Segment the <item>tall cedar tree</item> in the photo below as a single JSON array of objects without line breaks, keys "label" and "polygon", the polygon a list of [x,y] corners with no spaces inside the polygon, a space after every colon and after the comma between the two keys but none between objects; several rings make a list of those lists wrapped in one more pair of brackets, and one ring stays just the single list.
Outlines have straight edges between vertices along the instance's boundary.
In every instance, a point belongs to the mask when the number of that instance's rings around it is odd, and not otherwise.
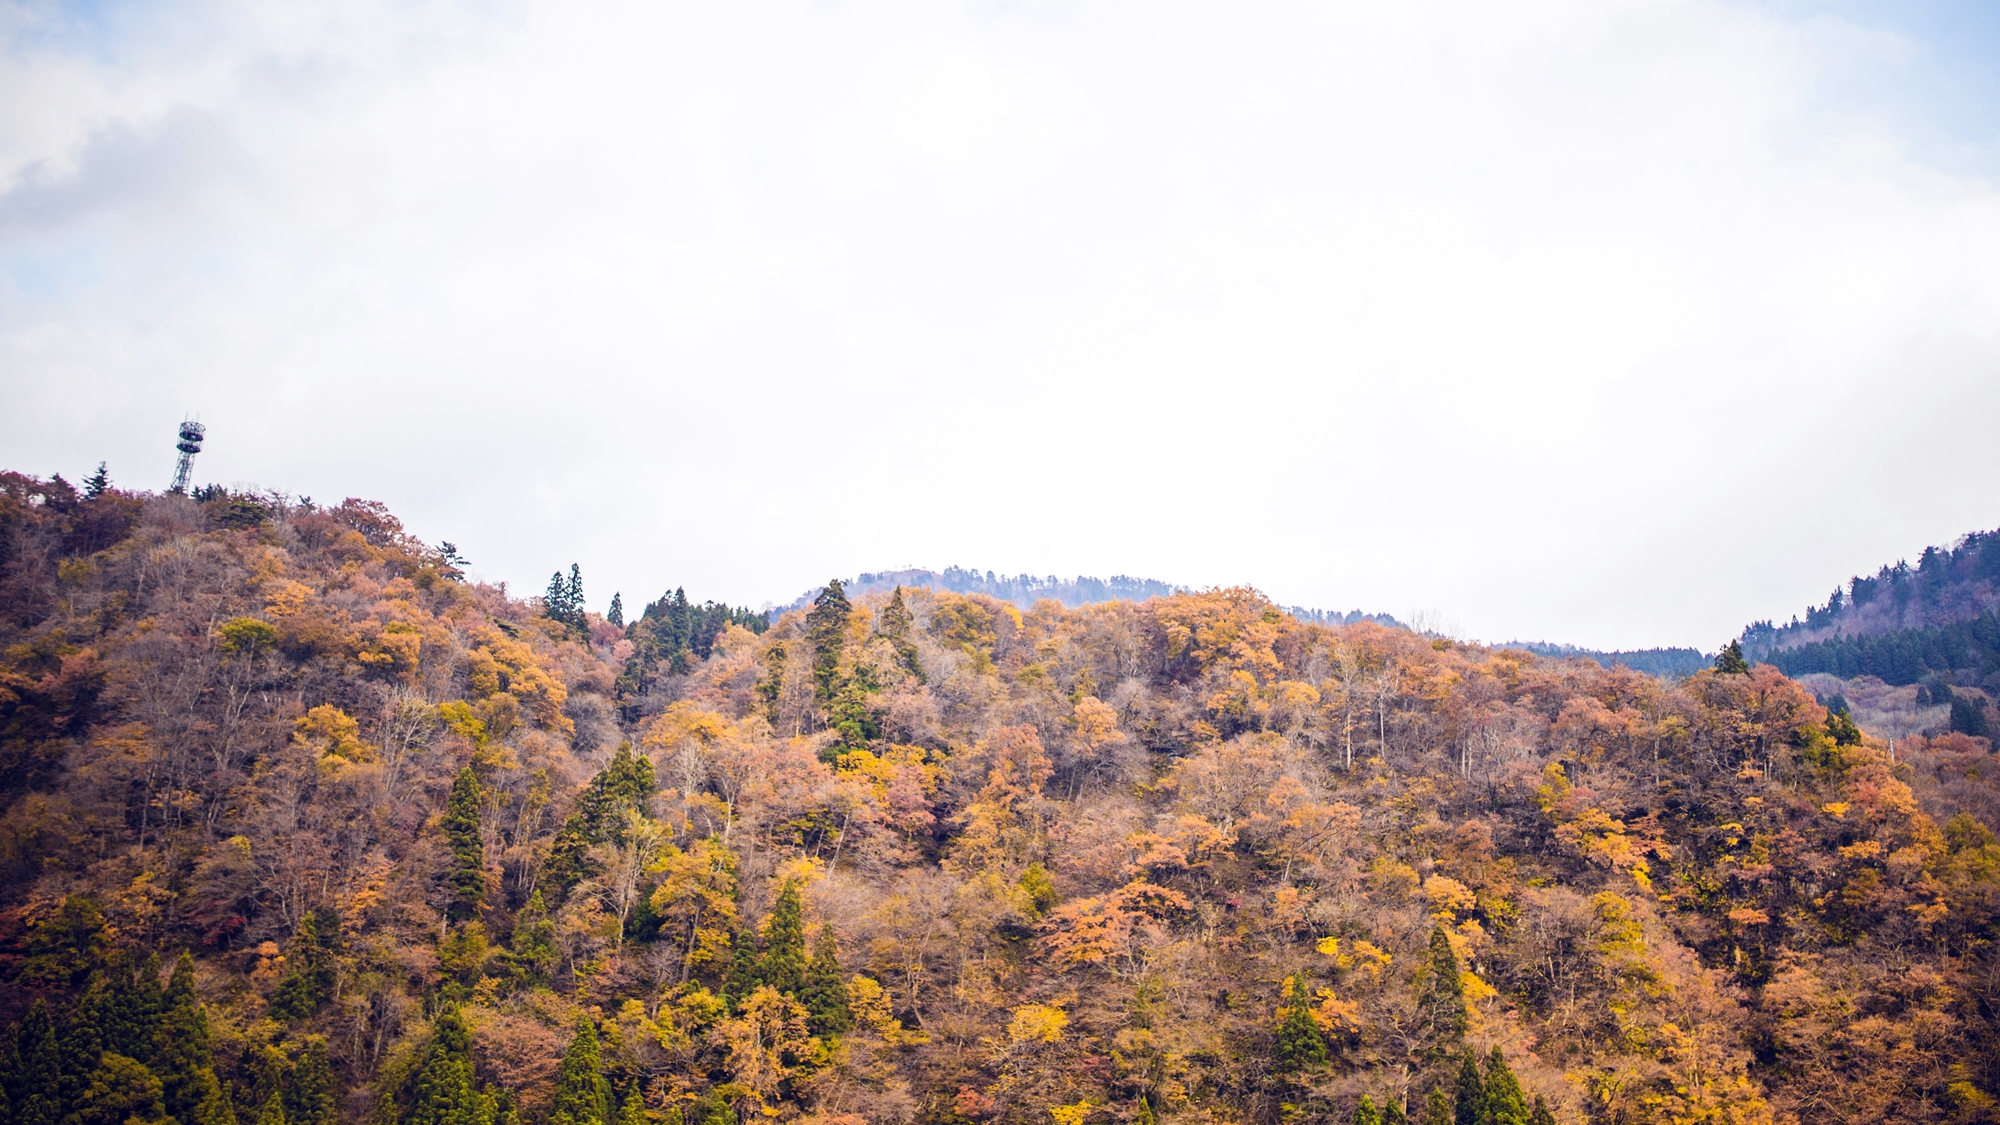
[{"label": "tall cedar tree", "polygon": [[1468,1047],[1463,1051],[1454,1094],[1453,1120],[1455,1125],[1480,1125],[1486,1100],[1485,1085],[1480,1073],[1476,1056]]},{"label": "tall cedar tree", "polygon": [[650,758],[633,754],[630,742],[619,745],[611,762],[591,780],[577,800],[575,808],[555,837],[544,871],[544,879],[558,898],[596,870],[587,854],[596,844],[621,842],[625,811],[641,807],[656,789],[655,773]]},{"label": "tall cedar tree", "polygon": [[599,1039],[594,1025],[587,1015],[577,1020],[575,1035],[561,1062],[556,1078],[556,1089],[548,1120],[550,1125],[611,1125],[613,1103],[609,1085],[602,1073]]},{"label": "tall cedar tree", "polygon": [[286,951],[286,971],[273,995],[268,1012],[276,1018],[288,1020],[302,1019],[316,1012],[330,994],[332,977],[327,948],[320,931],[323,923],[331,924],[332,914],[313,911],[302,918]]},{"label": "tall cedar tree", "polygon": [[605,615],[606,623],[622,628],[624,625],[622,601],[622,593],[615,592]]},{"label": "tall cedar tree", "polygon": [[1529,1119],[1531,1125],[1556,1125],[1554,1116],[1541,1096],[1537,1095],[1534,1100]]},{"label": "tall cedar tree", "polygon": [[1508,1065],[1498,1045],[1491,1049],[1487,1065],[1484,1084],[1484,1095],[1480,1119],[1481,1125],[1530,1125],[1530,1116],[1523,1091]]},{"label": "tall cedar tree", "polygon": [[287,1118],[291,1125],[335,1125],[337,1118],[336,1087],[324,1036],[312,1036],[293,1070],[285,1099]]},{"label": "tall cedar tree", "polygon": [[1290,976],[1285,981],[1286,1001],[1276,1039],[1275,1058],[1277,1070],[1295,1072],[1324,1066],[1328,1059],[1325,1041],[1311,1015],[1307,983],[1298,976]]},{"label": "tall cedar tree", "polygon": [[[96,1018],[97,1002],[103,991],[101,987],[94,987],[63,1022],[58,1038],[61,1045],[61,1078],[57,1093],[58,1100],[69,1109],[74,1109],[83,1093],[90,1084],[90,1078],[104,1052]],[[123,1057],[124,1052],[113,1052]]]},{"label": "tall cedar tree", "polygon": [[1746,675],[1752,670],[1746,659],[1739,641],[1733,639],[1717,656],[1714,662],[1714,668],[1718,673],[1726,674]]},{"label": "tall cedar tree", "polygon": [[1364,1094],[1357,1105],[1352,1120],[1354,1125],[1382,1125],[1382,1117],[1370,1096]]},{"label": "tall cedar tree", "polygon": [[190,1121],[206,1092],[202,1074],[213,1067],[207,1019],[193,992],[195,968],[191,954],[182,952],[163,998],[163,1010],[156,1029],[150,1066],[162,1084],[166,1113],[182,1122]]},{"label": "tall cedar tree", "polygon": [[1399,1097],[1392,1095],[1386,1099],[1382,1114],[1383,1125],[1408,1125],[1407,1114]]},{"label": "tall cedar tree", "polygon": [[722,985],[722,997],[733,1012],[761,984],[756,934],[752,928],[746,926],[733,935],[731,942],[731,959]]},{"label": "tall cedar tree", "polygon": [[648,1120],[645,1114],[643,1091],[635,1087],[624,1099],[618,1120],[618,1125],[647,1125]]},{"label": "tall cedar tree", "polygon": [[274,1091],[264,1102],[255,1119],[255,1125],[287,1125],[281,1094]]},{"label": "tall cedar tree", "polygon": [[37,998],[22,1021],[20,1039],[21,1060],[14,1111],[14,1125],[59,1125],[64,1113],[59,1097],[62,1074],[62,1053],[55,1026],[45,1001]]},{"label": "tall cedar tree", "polygon": [[759,962],[759,974],[762,983],[788,996],[797,997],[805,981],[807,964],[801,894],[796,882],[788,879],[782,886],[766,922],[763,940],[764,953]]},{"label": "tall cedar tree", "polygon": [[1419,1009],[1426,1028],[1430,1058],[1446,1058],[1462,1041],[1468,1023],[1459,966],[1444,926],[1435,924],[1430,937],[1426,970],[1418,1000]]},{"label": "tall cedar tree", "polygon": [[913,626],[913,619],[903,598],[902,587],[898,585],[881,613],[876,630],[877,634],[889,640],[897,652],[901,664],[920,684],[926,681],[917,649],[910,637]]},{"label": "tall cedar tree", "polygon": [[85,499],[90,500],[96,500],[110,489],[110,481],[106,462],[101,461],[93,474],[85,480]]},{"label": "tall cedar tree", "polygon": [[813,957],[806,967],[803,984],[796,998],[809,1012],[809,1031],[823,1037],[843,1034],[854,1026],[850,1002],[839,959],[836,938],[830,925],[822,924],[815,940]]},{"label": "tall cedar tree", "polygon": [[840,580],[831,580],[816,599],[807,617],[808,638],[813,648],[815,695],[815,702],[823,708],[831,702],[838,689],[838,673],[851,607]]},{"label": "tall cedar tree", "polygon": [[486,1104],[476,1089],[469,1034],[458,1012],[451,1009],[439,1017],[434,1026],[425,1059],[415,1079],[412,1101],[403,1125],[484,1125]]},{"label": "tall cedar tree", "polygon": [[448,879],[454,893],[455,911],[460,917],[469,917],[476,913],[484,898],[485,886],[484,852],[479,807],[479,783],[473,768],[468,765],[460,770],[450,791],[441,827],[453,856]]}]

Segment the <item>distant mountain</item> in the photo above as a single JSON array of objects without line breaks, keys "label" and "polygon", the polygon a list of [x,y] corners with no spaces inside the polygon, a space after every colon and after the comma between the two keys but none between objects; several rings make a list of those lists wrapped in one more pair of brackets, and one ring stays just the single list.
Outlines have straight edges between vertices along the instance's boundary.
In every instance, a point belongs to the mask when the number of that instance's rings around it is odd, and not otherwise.
[{"label": "distant mountain", "polygon": [[1806,607],[1803,620],[1796,616],[1782,626],[1769,621],[1751,623],[1740,640],[1747,658],[1772,663],[1790,675],[1825,673],[1847,679],[1870,675],[1899,686],[1939,677],[1970,685],[2000,678],[2000,532],[1972,532],[1948,547],[1927,547],[1914,568],[1904,561],[1882,567],[1873,577],[1855,577],[1833,590],[1826,604]]},{"label": "distant mountain", "polygon": [[[952,566],[940,571],[917,568],[862,573],[842,583],[849,596],[889,590],[897,586],[942,590],[954,593],[987,595],[1025,609],[1044,599],[1054,600],[1069,608],[1114,601],[1140,601],[1187,591],[1189,587],[1119,574],[1107,579],[1079,575],[1072,579],[1027,574],[1007,575]],[[1357,609],[1344,612],[1289,606],[1282,609],[1302,621],[1327,625],[1353,624],[1365,620],[1396,628],[1405,627],[1389,614],[1369,614]],[[792,602],[769,610],[772,619],[788,611],[808,607],[823,587],[813,587]]]},{"label": "distant mountain", "polygon": [[1590,650],[1567,644],[1511,641],[1495,647],[1521,649],[1538,655],[1562,658],[1587,658],[1607,668],[1621,665],[1642,673],[1671,678],[1684,678],[1710,665],[1713,658],[1697,649],[1685,647],[1622,651]]}]

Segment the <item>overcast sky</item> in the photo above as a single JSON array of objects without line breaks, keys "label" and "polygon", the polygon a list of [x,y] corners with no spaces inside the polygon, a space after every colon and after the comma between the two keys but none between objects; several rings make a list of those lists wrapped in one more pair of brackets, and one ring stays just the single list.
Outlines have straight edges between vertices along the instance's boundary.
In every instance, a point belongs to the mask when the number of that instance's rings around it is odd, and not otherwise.
[{"label": "overcast sky", "polygon": [[1753,618],[1789,616],[1851,574],[2000,522],[2000,5],[1577,0],[1545,3],[547,3],[175,2],[0,6],[0,466],[76,479],[104,459],[121,486],[164,488],[178,419],[195,411],[211,429],[196,480],[384,500],[422,537],[459,543],[481,576],[537,593],[553,569],[581,563],[592,609],[683,585],[694,599],[781,603],[829,577],[908,564],[1258,586],[1283,603],[1438,615],[1470,637],[1715,648]]}]

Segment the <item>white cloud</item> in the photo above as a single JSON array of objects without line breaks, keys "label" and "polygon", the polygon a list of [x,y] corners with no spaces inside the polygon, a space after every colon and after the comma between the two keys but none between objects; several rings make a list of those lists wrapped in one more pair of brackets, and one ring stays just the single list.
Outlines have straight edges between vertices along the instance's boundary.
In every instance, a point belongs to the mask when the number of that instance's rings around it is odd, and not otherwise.
[{"label": "white cloud", "polygon": [[1863,23],[1665,0],[1522,5],[522,5],[494,18],[469,9],[235,4],[119,9],[101,25],[50,29],[13,14],[0,97],[0,388],[29,423],[0,437],[0,461],[31,470],[88,468],[100,456],[139,484],[166,475],[179,410],[201,409],[214,434],[198,473],[322,495],[373,495],[519,585],[580,560],[597,603],[618,587],[634,605],[671,584],[740,602],[785,597],[829,575],[905,562],[1257,583],[1287,602],[1392,609],[1436,605],[1477,635],[1628,645],[1718,642],[1750,618],[1786,614],[1845,574],[1996,519],[1982,424],[1994,408],[2000,211],[1991,183],[1928,165],[1869,107],[1829,101],[1827,74],[1910,46]]}]

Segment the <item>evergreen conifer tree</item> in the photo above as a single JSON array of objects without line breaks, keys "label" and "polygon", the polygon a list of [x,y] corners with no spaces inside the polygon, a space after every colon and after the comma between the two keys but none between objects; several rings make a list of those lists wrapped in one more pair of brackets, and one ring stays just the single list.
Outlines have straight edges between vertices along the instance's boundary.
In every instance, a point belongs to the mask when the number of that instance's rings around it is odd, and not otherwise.
[{"label": "evergreen conifer tree", "polygon": [[747,926],[732,935],[731,960],[723,981],[722,996],[733,1012],[761,984],[756,933]]},{"label": "evergreen conifer tree", "polygon": [[815,941],[813,957],[806,967],[803,984],[796,998],[809,1012],[809,1031],[818,1036],[840,1035],[853,1027],[853,1018],[834,933],[830,925],[822,924]]},{"label": "evergreen conifer tree", "polygon": [[1541,1096],[1537,1095],[1534,1100],[1529,1119],[1531,1125],[1556,1125],[1554,1116]]},{"label": "evergreen conifer tree", "polygon": [[61,1046],[61,1079],[57,1094],[61,1104],[73,1109],[90,1083],[90,1077],[97,1068],[104,1050],[96,1017],[104,991],[100,977],[93,977],[91,988],[63,1022],[58,1038]]},{"label": "evergreen conifer tree", "polygon": [[554,944],[555,926],[550,918],[539,887],[532,893],[528,903],[517,916],[510,942],[511,957],[518,971],[535,978],[546,978],[556,965],[559,956]]},{"label": "evergreen conifer tree", "polygon": [[207,1019],[193,992],[195,968],[191,953],[182,952],[163,997],[163,1010],[154,1036],[150,1066],[161,1082],[166,1113],[182,1122],[189,1122],[203,1095],[201,1073],[213,1067]]},{"label": "evergreen conifer tree", "polygon": [[63,1056],[56,1029],[45,1001],[36,999],[21,1024],[20,1045],[21,1062],[14,1113],[15,1125],[59,1125],[67,1108],[60,1102],[63,1068]]},{"label": "evergreen conifer tree", "polygon": [[7,1125],[11,1125],[13,1107],[20,1102],[23,1094],[20,1084],[23,1073],[20,1039],[21,1026],[19,1022],[0,1025],[0,1096],[4,1096],[8,1104]]},{"label": "evergreen conifer tree", "polygon": [[1751,669],[1744,655],[1740,642],[1733,639],[1718,655],[1714,662],[1714,670],[1722,674],[1748,674]]},{"label": "evergreen conifer tree", "polygon": [[1417,1003],[1430,1041],[1429,1054],[1434,1058],[1448,1057],[1451,1050],[1462,1042],[1467,1020],[1459,965],[1443,924],[1435,924],[1430,939],[1426,968]]},{"label": "evergreen conifer tree", "polygon": [[261,1107],[255,1120],[255,1125],[287,1125],[282,1098],[278,1091],[270,1094]]},{"label": "evergreen conifer tree", "polygon": [[1305,981],[1295,975],[1286,979],[1286,1004],[1283,1010],[1275,1047],[1275,1060],[1278,1070],[1292,1072],[1319,1067],[1327,1062],[1328,1056],[1325,1041],[1312,1017],[1307,996],[1308,989]]},{"label": "evergreen conifer tree", "polygon": [[615,592],[605,615],[606,623],[623,628],[624,624],[622,601],[622,593]]},{"label": "evergreen conifer tree", "polygon": [[337,1106],[335,1082],[324,1037],[312,1035],[293,1069],[284,1100],[289,1125],[335,1125]]},{"label": "evergreen conifer tree", "polygon": [[1485,1104],[1485,1085],[1480,1073],[1476,1057],[1468,1047],[1463,1051],[1453,1099],[1453,1125],[1479,1125]]},{"label": "evergreen conifer tree", "polygon": [[1383,1125],[1408,1125],[1408,1119],[1400,1098],[1391,1095],[1385,1102],[1382,1114]]},{"label": "evergreen conifer tree", "polygon": [[1357,1106],[1352,1119],[1354,1125],[1382,1125],[1382,1116],[1370,1097],[1364,1093]]},{"label": "evergreen conifer tree", "polygon": [[578,1018],[575,1035],[561,1062],[556,1079],[556,1089],[549,1116],[550,1125],[611,1125],[613,1104],[608,1083],[603,1075],[598,1034],[588,1016]]},{"label": "evergreen conifer tree", "polygon": [[891,642],[898,654],[900,663],[920,683],[926,682],[918,651],[910,636],[913,625],[913,619],[904,600],[902,589],[899,584],[893,591],[891,599],[884,608],[878,622],[877,633]]},{"label": "evergreen conifer tree", "polygon": [[467,918],[477,912],[485,894],[485,870],[479,799],[479,781],[470,765],[460,769],[451,789],[441,827],[453,856],[448,878],[455,898],[454,913]]},{"label": "evergreen conifer tree", "polygon": [[284,1054],[269,1044],[245,1052],[238,1065],[245,1080],[239,1084],[238,1095],[240,1102],[238,1117],[242,1120],[254,1123],[267,1101],[274,1096],[281,1097],[289,1081],[291,1066]]},{"label": "evergreen conifer tree", "polygon": [[273,1017],[284,1020],[302,1019],[317,1011],[324,998],[321,988],[322,963],[324,952],[321,946],[318,914],[307,913],[300,921],[286,950],[286,971],[275,990],[268,1010]]},{"label": "evergreen conifer tree", "polygon": [[839,687],[838,673],[851,607],[841,583],[832,579],[816,599],[807,617],[808,638],[813,647],[814,659],[815,702],[823,708],[831,702]]},{"label": "evergreen conifer tree", "polygon": [[95,472],[88,477],[85,482],[85,496],[87,500],[95,500],[109,490],[110,482],[106,462],[100,461]]},{"label": "evergreen conifer tree", "polygon": [[452,1009],[441,1015],[435,1023],[425,1059],[415,1079],[411,1106],[403,1125],[480,1125],[486,1106],[475,1085],[469,1035],[458,1012]]},{"label": "evergreen conifer tree", "polygon": [[587,623],[584,617],[586,603],[584,596],[580,574],[580,566],[573,562],[566,590],[567,607],[571,616],[570,623],[581,630],[587,628]]},{"label": "evergreen conifer tree", "polygon": [[1484,1082],[1484,1096],[1479,1125],[1529,1125],[1529,1112],[1523,1092],[1497,1044],[1490,1051]]},{"label": "evergreen conifer tree", "polygon": [[641,1090],[636,1087],[624,1098],[617,1125],[647,1125],[648,1120],[644,1107],[644,1098]]},{"label": "evergreen conifer tree", "polygon": [[198,1100],[189,1117],[181,1119],[182,1125],[238,1125],[238,1119],[230,1099],[212,1068],[201,1071],[197,1076]]},{"label": "evergreen conifer tree", "polygon": [[782,886],[766,922],[763,940],[764,953],[759,963],[759,975],[763,983],[786,995],[796,997],[804,983],[807,964],[801,894],[796,882],[788,879]]}]

